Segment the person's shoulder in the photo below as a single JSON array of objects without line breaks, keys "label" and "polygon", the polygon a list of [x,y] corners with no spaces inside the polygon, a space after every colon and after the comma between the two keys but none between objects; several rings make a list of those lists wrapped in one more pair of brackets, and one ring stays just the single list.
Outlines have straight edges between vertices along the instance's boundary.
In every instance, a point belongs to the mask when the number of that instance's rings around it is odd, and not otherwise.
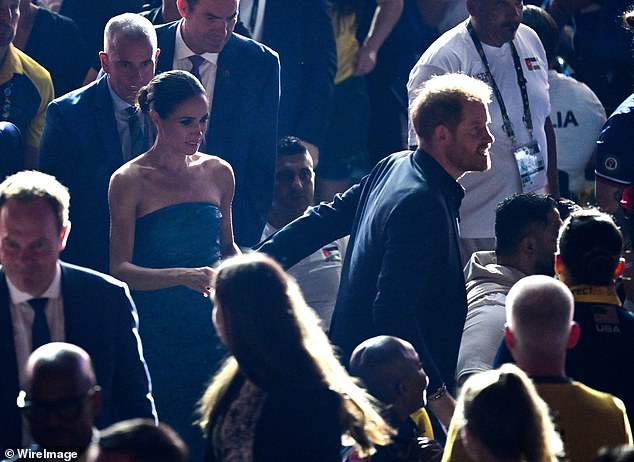
[{"label": "person's shoulder", "polygon": [[516,37],[520,38],[524,38],[532,40],[537,40],[540,44],[541,42],[538,35],[533,29],[526,25],[522,23],[520,23],[518,28],[516,32]]},{"label": "person's shoulder", "polygon": [[180,20],[176,20],[168,23],[157,25],[154,26],[157,36],[161,37],[165,37],[165,36],[175,32]]},{"label": "person's shoulder", "polygon": [[51,103],[53,106],[66,107],[70,107],[79,105],[82,103],[88,103],[88,101],[93,99],[97,90],[100,85],[106,85],[105,80],[108,77],[104,76],[79,88],[58,97],[54,99]]},{"label": "person's shoulder", "polygon": [[77,29],[76,22],[71,18],[45,8],[38,8],[37,16],[41,18],[46,25],[53,27],[59,30],[73,30]]},{"label": "person's shoulder", "polygon": [[324,386],[312,386],[290,385],[280,387],[270,396],[275,400],[280,399],[289,405],[302,406],[309,406],[318,409],[330,408],[339,406],[341,402],[341,398],[340,394]]},{"label": "person's shoulder", "polygon": [[140,176],[142,175],[142,171],[146,154],[140,156],[127,162],[121,166],[111,175],[110,182],[110,188],[117,188],[124,192],[127,197],[134,195],[134,190],[138,190],[138,188],[142,183]]},{"label": "person's shoulder", "polygon": [[474,46],[468,33],[466,26],[466,22],[462,22],[444,33],[429,46],[421,56],[413,68],[410,74],[410,80],[413,78],[418,82],[426,80],[432,75],[440,74],[452,71],[460,71],[466,66],[470,59],[470,53],[467,52]]},{"label": "person's shoulder", "polygon": [[195,162],[200,164],[206,168],[221,171],[232,172],[233,170],[229,162],[215,155],[202,153],[196,153]]},{"label": "person's shoulder", "polygon": [[[264,61],[279,61],[278,53],[272,49],[265,45],[250,38],[248,38],[234,32],[225,46],[226,51],[235,50],[241,54],[241,57],[247,57]],[[222,50],[220,54],[222,55]]]},{"label": "person's shoulder", "polygon": [[[447,53],[456,52],[460,53],[461,44],[468,43],[467,39],[470,39],[466,25],[466,21],[464,21],[445,32],[432,43],[423,54],[429,56],[447,54]],[[456,45],[458,49],[456,50]]]},{"label": "person's shoulder", "polygon": [[614,111],[610,116],[608,120],[619,118],[629,118],[634,116],[634,92],[624,100]]},{"label": "person's shoulder", "polygon": [[84,291],[89,286],[93,288],[99,287],[100,288],[119,291],[120,290],[127,290],[127,286],[125,282],[119,280],[107,274],[88,268],[64,262],[61,262],[63,280],[72,281],[80,281]]},{"label": "person's shoulder", "polygon": [[50,86],[52,87],[52,81],[49,72],[33,58],[20,50],[14,47],[14,49],[16,56],[21,62],[24,73],[33,83],[36,87],[40,88]]},{"label": "person's shoulder", "polygon": [[593,415],[599,416],[601,412],[607,412],[611,413],[616,412],[620,414],[625,412],[625,407],[622,401],[617,397],[609,393],[603,392],[590,387],[580,382],[574,382],[571,383],[571,388],[575,390],[575,391],[586,406],[590,407],[593,411]]}]

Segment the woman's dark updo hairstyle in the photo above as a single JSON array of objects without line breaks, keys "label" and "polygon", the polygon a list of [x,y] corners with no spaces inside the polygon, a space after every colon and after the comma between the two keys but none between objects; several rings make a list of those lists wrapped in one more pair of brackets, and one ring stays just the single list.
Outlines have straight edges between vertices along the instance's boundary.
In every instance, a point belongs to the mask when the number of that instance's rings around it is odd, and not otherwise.
[{"label": "woman's dark updo hairstyle", "polygon": [[564,221],[559,236],[559,254],[574,284],[610,285],[614,277],[614,272],[620,260],[623,243],[622,234],[610,216],[593,209],[586,209],[573,214]]},{"label": "woman's dark updo hairstyle", "polygon": [[200,95],[206,95],[205,90],[197,78],[187,71],[179,70],[171,70],[154,76],[148,84],[140,89],[137,95],[137,104],[142,112],[147,113],[153,108],[158,114],[163,119],[169,116],[179,104],[192,97]]}]

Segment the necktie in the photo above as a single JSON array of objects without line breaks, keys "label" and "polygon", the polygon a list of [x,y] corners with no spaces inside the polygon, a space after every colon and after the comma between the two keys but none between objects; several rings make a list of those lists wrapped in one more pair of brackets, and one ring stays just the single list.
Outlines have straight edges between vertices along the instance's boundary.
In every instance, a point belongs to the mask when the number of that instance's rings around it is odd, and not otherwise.
[{"label": "necktie", "polygon": [[43,345],[51,342],[51,337],[45,313],[45,308],[48,302],[48,298],[36,298],[28,301],[34,312],[34,318],[32,328],[32,351]]},{"label": "necktie", "polygon": [[145,136],[141,128],[140,122],[137,109],[130,105],[126,110],[128,117],[128,123],[130,134],[130,156],[126,160],[134,158],[145,151]]},{"label": "necktie", "polygon": [[253,0],[250,17],[249,20],[249,30],[252,35],[254,34],[257,19],[258,9],[259,0]]},{"label": "necktie", "polygon": [[198,80],[202,82],[200,71],[200,66],[205,62],[205,58],[199,55],[193,55],[188,57],[192,65],[192,67],[190,71]]}]

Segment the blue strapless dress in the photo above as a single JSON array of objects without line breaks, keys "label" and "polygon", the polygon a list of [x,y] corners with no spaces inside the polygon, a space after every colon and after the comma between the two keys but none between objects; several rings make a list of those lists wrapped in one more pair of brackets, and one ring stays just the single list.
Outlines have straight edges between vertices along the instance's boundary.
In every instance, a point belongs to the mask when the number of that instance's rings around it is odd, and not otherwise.
[{"label": "blue strapless dress", "polygon": [[[202,432],[194,426],[196,404],[203,392],[206,384],[226,353],[215,333],[211,319],[212,305],[211,300],[184,286],[179,286],[155,291],[136,291],[132,293],[140,318],[139,330],[152,380],[153,392],[160,420],[169,424],[181,435],[189,447],[189,460],[201,460],[203,452]],[[191,267],[212,266],[220,259],[219,238],[221,214],[217,206],[210,203],[197,202],[176,204],[152,212],[137,219],[132,263],[149,268]]]}]

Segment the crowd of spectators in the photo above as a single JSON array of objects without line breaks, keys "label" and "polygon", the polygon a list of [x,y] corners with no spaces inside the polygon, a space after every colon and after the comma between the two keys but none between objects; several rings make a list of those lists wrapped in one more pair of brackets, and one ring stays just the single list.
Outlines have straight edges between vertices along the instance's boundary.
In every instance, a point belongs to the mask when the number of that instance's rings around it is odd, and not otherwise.
[{"label": "crowd of spectators", "polygon": [[108,0],[0,0],[0,181],[0,432],[0,448],[8,461],[40,458],[84,461],[313,461],[318,462],[631,460],[633,441],[630,423],[634,393],[627,369],[634,352],[633,276],[634,164],[629,137],[634,130],[634,5],[625,0],[303,0]]}]

